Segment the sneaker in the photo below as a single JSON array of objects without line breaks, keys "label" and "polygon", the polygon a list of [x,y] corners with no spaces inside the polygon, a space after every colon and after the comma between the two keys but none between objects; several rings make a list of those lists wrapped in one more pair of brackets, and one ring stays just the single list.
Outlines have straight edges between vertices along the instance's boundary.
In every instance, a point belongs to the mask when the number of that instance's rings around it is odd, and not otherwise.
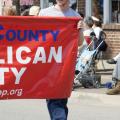
[{"label": "sneaker", "polygon": [[120,94],[120,81],[119,81],[116,86],[117,87],[115,87],[112,89],[107,91],[106,94],[111,95],[115,95]]},{"label": "sneaker", "polygon": [[106,61],[108,62],[106,63],[111,64],[116,64],[118,62],[113,59],[110,59]]}]

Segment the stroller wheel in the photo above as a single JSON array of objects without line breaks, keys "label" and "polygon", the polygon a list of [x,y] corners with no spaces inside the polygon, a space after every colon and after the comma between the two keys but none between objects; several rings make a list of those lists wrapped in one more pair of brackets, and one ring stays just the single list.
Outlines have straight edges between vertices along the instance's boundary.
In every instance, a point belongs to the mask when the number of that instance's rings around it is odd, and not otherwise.
[{"label": "stroller wheel", "polygon": [[82,86],[85,88],[92,88],[92,85],[89,83],[84,83],[86,84],[82,83]]},{"label": "stroller wheel", "polygon": [[96,88],[100,88],[101,86],[101,76],[95,76],[93,85],[95,89]]},{"label": "stroller wheel", "polygon": [[101,87],[101,83],[98,81],[96,81],[94,87],[95,88],[100,88]]},{"label": "stroller wheel", "polygon": [[92,88],[93,86],[93,85],[89,80],[89,78],[83,78],[85,79],[81,79],[81,83],[84,88]]},{"label": "stroller wheel", "polygon": [[101,76],[95,75],[91,76],[89,75],[83,75],[81,79],[80,80],[81,83],[84,88],[100,88],[101,86]]}]

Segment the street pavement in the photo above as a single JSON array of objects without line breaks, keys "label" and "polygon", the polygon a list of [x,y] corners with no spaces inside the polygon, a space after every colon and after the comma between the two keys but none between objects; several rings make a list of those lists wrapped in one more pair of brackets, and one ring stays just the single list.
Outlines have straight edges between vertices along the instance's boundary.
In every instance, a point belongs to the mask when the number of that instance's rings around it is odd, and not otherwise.
[{"label": "street pavement", "polygon": [[[98,101],[102,101],[103,103],[108,104],[120,106],[120,95],[107,95],[106,92],[108,91],[107,87],[106,89],[104,85],[104,88],[95,89],[97,88],[86,89],[82,87],[81,87],[77,89],[75,89],[76,96],[79,98],[81,97],[89,99],[97,99]],[[112,72],[111,70],[111,74],[108,74],[104,75],[106,74],[101,74],[101,83],[105,85],[105,83],[110,82],[112,82]],[[114,65],[108,64],[107,65],[106,60],[103,61],[103,62],[105,69],[114,69],[115,65],[113,64]],[[102,63],[102,61],[101,61],[97,64],[97,68],[100,69],[104,69]]]},{"label": "street pavement", "polygon": [[[70,97],[68,105],[69,109],[69,113],[68,120],[120,120],[120,95],[111,95],[113,96],[107,95],[105,94],[107,90],[106,88],[94,89],[86,89],[82,87],[79,88],[72,92],[72,93],[71,97]],[[23,99],[25,100],[1,100],[0,103],[0,120],[50,120],[45,100],[39,100],[41,99],[35,100],[29,100]],[[110,81],[112,76],[110,75],[102,75],[102,83],[107,83],[105,82]]]},{"label": "street pavement", "polygon": [[[103,103],[103,102],[97,99],[90,98],[84,97],[83,96],[79,97],[77,96],[76,92],[73,92],[68,104],[69,109],[69,113],[68,120],[119,120],[120,118],[120,113],[119,115],[120,110],[120,106]],[[0,120],[50,120],[48,112],[46,107],[46,103],[45,100],[3,100],[5,101],[0,101]]]},{"label": "street pavement", "polygon": [[69,107],[70,111],[69,118],[68,120],[119,120],[120,118],[120,113],[119,115],[120,110],[120,106],[114,105],[103,103],[104,102],[100,100],[96,98],[97,99],[90,97],[92,98],[90,98],[86,96],[87,97],[80,96],[79,99],[75,99],[71,98],[69,102]]}]

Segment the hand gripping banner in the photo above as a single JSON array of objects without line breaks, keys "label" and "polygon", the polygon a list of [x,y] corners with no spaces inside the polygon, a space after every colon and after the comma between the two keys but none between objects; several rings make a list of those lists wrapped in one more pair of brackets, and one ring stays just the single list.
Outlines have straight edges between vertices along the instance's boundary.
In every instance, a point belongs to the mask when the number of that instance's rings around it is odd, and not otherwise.
[{"label": "hand gripping banner", "polygon": [[74,72],[76,60],[78,37],[77,23],[79,20],[79,18],[63,18],[41,17],[18,17],[0,17],[0,99],[37,99],[42,98],[40,99],[47,98],[64,98],[69,97],[71,92],[74,76]]}]

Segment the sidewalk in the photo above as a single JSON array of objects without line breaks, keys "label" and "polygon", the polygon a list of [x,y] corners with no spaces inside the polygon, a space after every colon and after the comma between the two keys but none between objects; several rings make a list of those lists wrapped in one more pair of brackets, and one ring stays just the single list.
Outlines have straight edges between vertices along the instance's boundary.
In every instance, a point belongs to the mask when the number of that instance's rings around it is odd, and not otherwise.
[{"label": "sidewalk", "polygon": [[[81,87],[79,88],[74,90],[72,93],[71,97],[75,97],[79,99],[83,98],[86,99],[95,99],[104,103],[107,104],[115,105],[120,106],[120,95],[108,95],[106,94],[107,88],[92,89],[88,89]],[[102,84],[107,82],[109,81],[110,83],[112,76],[113,75],[103,75],[102,74],[101,79]],[[105,66],[105,69],[113,69],[115,65],[111,65],[106,63],[106,61],[103,61]],[[101,60],[98,64],[98,69],[103,69],[102,67]]]}]

